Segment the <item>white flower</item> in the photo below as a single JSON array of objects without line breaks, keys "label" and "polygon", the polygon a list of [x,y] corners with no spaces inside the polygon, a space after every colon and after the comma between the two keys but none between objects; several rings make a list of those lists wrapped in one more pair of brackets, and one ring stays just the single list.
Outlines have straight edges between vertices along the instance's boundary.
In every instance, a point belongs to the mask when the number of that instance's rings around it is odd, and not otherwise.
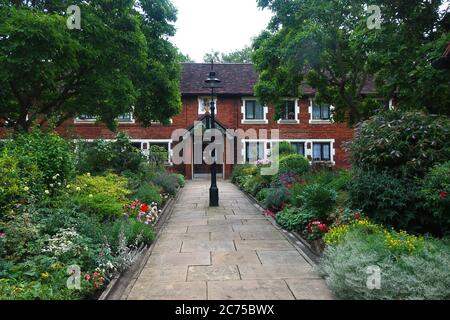
[{"label": "white flower", "polygon": [[89,173],[85,174],[89,177],[92,175]]},{"label": "white flower", "polygon": [[80,191],[81,189],[82,188],[78,187],[77,186],[76,191]]},{"label": "white flower", "polygon": [[89,194],[89,198],[93,198],[93,195],[91,194]]},{"label": "white flower", "polygon": [[44,193],[48,195],[50,194],[50,191],[49,190],[45,190]]},{"label": "white flower", "polygon": [[61,182],[56,183],[59,185],[57,186],[61,186]]},{"label": "white flower", "polygon": [[54,184],[52,184],[48,185],[52,188],[54,187]]},{"label": "white flower", "polygon": [[71,187],[69,184],[65,187],[68,189]]},{"label": "white flower", "polygon": [[29,191],[29,187],[25,186],[24,189],[25,192]]}]

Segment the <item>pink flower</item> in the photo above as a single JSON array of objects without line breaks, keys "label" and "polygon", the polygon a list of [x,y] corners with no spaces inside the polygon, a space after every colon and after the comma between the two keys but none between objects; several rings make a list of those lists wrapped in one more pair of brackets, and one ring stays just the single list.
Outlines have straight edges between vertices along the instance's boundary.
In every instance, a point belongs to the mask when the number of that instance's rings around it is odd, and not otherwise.
[{"label": "pink flower", "polygon": [[6,233],[2,232],[0,232],[0,239],[5,238],[6,238]]}]

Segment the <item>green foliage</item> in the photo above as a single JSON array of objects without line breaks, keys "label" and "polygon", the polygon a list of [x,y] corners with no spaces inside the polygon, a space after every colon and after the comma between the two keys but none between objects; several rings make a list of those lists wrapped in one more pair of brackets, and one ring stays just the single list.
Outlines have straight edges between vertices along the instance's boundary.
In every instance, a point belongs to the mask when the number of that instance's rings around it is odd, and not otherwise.
[{"label": "green foliage", "polygon": [[284,141],[279,144],[279,153],[280,157],[293,154],[296,154],[296,152],[294,148],[289,142]]},{"label": "green foliage", "polygon": [[74,203],[80,206],[80,209],[86,212],[99,217],[103,219],[113,219],[119,217],[123,214],[123,205],[119,202],[110,196],[104,193],[92,195],[80,195],[73,198]]},{"label": "green foliage", "polygon": [[119,173],[126,171],[137,172],[144,159],[139,149],[135,148],[132,144],[128,136],[125,132],[121,132],[116,137],[114,141],[97,140],[93,142],[79,142],[78,146],[77,161],[77,170],[82,173],[102,174],[109,170]]},{"label": "green foliage", "polygon": [[282,227],[287,230],[294,231],[302,231],[309,223],[315,219],[315,216],[310,211],[297,208],[293,207],[294,208],[287,208],[282,211],[276,215],[276,220],[278,224]]},{"label": "green foliage", "polygon": [[176,176],[177,180],[179,186],[183,188],[184,186],[185,188],[186,183],[185,176],[182,174],[173,174]]},{"label": "green foliage", "polygon": [[254,196],[256,196],[259,191],[264,188],[269,186],[269,184],[265,178],[263,177],[258,173],[259,174],[257,174],[253,176],[248,176],[249,178],[245,181],[242,184],[242,189],[246,192]]},{"label": "green foliage", "polygon": [[259,202],[263,202],[266,197],[267,199],[267,196],[271,189],[269,188],[264,188],[262,189],[257,193],[256,198]]},{"label": "green foliage", "polygon": [[288,202],[290,198],[290,194],[288,189],[285,187],[280,187],[278,188],[271,188],[267,190],[266,197],[263,202],[264,206],[268,209],[272,210],[273,211],[278,211],[282,209],[284,205]]},{"label": "green foliage", "polygon": [[35,166],[42,174],[43,183],[48,187],[51,183],[62,182],[71,178],[74,172],[74,160],[72,148],[67,142],[55,133],[47,133],[43,132],[38,129],[35,129],[30,133],[17,134],[13,139],[8,141],[5,145],[5,149],[9,151],[11,155],[17,158],[20,164],[24,166]]},{"label": "green foliage", "polygon": [[166,171],[161,171],[152,179],[153,183],[161,187],[164,191],[165,192],[173,196],[176,195],[179,186],[178,182],[178,178],[177,176]]},{"label": "green foliage", "polygon": [[[25,198],[31,194],[32,190],[36,190],[36,183],[39,188],[40,187],[39,183],[41,176],[35,165],[28,165],[28,163],[20,164],[17,158],[9,154],[7,150],[3,150],[0,154],[0,208],[4,208],[12,206],[18,201]],[[31,188],[28,191],[27,188]]]},{"label": "green foliage", "polygon": [[84,195],[97,194],[102,193],[107,195],[111,198],[123,203],[127,203],[127,196],[131,193],[128,189],[128,180],[125,178],[112,173],[109,173],[103,176],[93,176],[88,174],[77,176],[73,183],[68,185],[67,188],[71,194],[79,194]]},{"label": "green foliage", "polygon": [[144,203],[150,204],[154,202],[160,205],[162,204],[162,199],[160,193],[160,188],[151,183],[146,183],[141,185],[134,196],[137,199]]},{"label": "green foliage", "polygon": [[[338,299],[394,300],[413,299],[449,299],[450,271],[447,266],[450,258],[450,245],[448,241],[443,241],[413,237],[403,233],[383,232],[382,227],[358,225],[345,231],[337,244],[327,247],[320,263],[320,270],[326,278],[328,285]],[[367,275],[369,266],[376,266],[380,268],[381,274],[381,290],[370,290],[367,286]]]},{"label": "green foliage", "polygon": [[440,226],[442,234],[449,233],[450,231],[450,214],[449,216],[450,208],[450,161],[434,167],[422,182],[421,193],[425,199],[428,207],[433,214],[433,218]]},{"label": "green foliage", "polygon": [[298,175],[302,175],[306,173],[310,170],[310,165],[307,159],[304,157],[300,155],[296,154],[293,154],[289,155],[280,157],[279,164],[279,174],[288,173],[293,173]]},{"label": "green foliage", "polygon": [[117,246],[118,244],[114,242],[118,240],[122,231],[126,239],[127,243],[135,243],[137,240],[142,243],[149,244],[153,241],[155,237],[155,233],[153,229],[147,225],[141,222],[134,219],[127,219],[125,220],[120,220],[116,222],[112,225],[109,237],[110,237],[112,246]]},{"label": "green foliage", "polygon": [[[444,70],[434,70],[430,62],[441,56],[450,40],[447,20],[443,17],[446,12],[440,8],[445,0],[436,1],[426,7],[419,1],[413,2],[382,0],[376,3],[382,10],[382,27],[378,29],[368,29],[367,24],[368,18],[367,3],[355,0],[339,0],[331,2],[327,0],[284,1],[280,0],[258,0],[258,5],[262,8],[269,8],[274,13],[274,17],[268,27],[253,43],[253,59],[260,76],[255,88],[256,93],[263,103],[274,103],[278,109],[274,117],[279,119],[283,98],[287,96],[301,96],[303,84],[306,83],[317,90],[316,102],[335,105],[334,119],[354,124],[375,114],[380,110],[388,110],[389,101],[396,93],[400,109],[426,109],[432,112],[449,114],[450,93],[448,89],[450,74]],[[367,80],[372,80],[371,74],[375,76],[378,94],[362,94],[367,88]]]},{"label": "green foliage", "polygon": [[417,113],[406,113],[399,111],[390,111],[373,117],[362,125],[351,146],[352,160],[355,166],[368,170],[389,171],[398,176],[408,175],[423,178],[430,168],[439,163],[447,161],[450,157],[450,120],[446,117],[438,117]]},{"label": "green foliage", "polygon": [[247,176],[256,174],[258,170],[256,166],[254,165],[248,164],[244,164],[242,165],[235,165],[231,176],[231,181],[234,183],[238,183],[239,185],[240,180],[243,176]]},{"label": "green foliage", "polygon": [[168,151],[163,147],[156,145],[151,145],[149,155],[149,161],[159,165],[162,165],[167,162],[168,158]]},{"label": "green foliage", "polygon": [[251,54],[252,56],[252,48],[248,47],[228,53],[222,53],[215,51],[205,54],[203,60],[206,63],[210,63],[212,60],[216,63],[252,63]]},{"label": "green foliage", "polygon": [[354,176],[351,184],[349,188],[349,194],[351,206],[362,210],[374,221],[390,227],[412,231],[433,231],[435,223],[426,212],[424,204],[420,196],[417,183],[408,179],[402,179],[385,172],[367,171],[354,169]]},{"label": "green foliage", "polygon": [[0,93],[0,118],[8,120],[8,125],[16,130],[27,131],[35,121],[48,121],[58,125],[68,118],[83,114],[98,116],[111,129],[116,129],[116,119],[119,115],[132,111],[145,126],[156,120],[167,123],[170,117],[178,113],[181,107],[179,83],[180,79],[180,69],[177,50],[167,39],[175,33],[173,23],[176,19],[176,9],[168,0],[154,1],[149,0],[112,2],[108,0],[89,2],[76,0],[71,3],[79,6],[82,12],[81,31],[68,29],[66,25],[67,16],[61,15],[68,9],[67,1],[15,1],[3,6],[0,12],[0,37],[3,41],[0,47],[0,85],[3,89]]},{"label": "green foliage", "polygon": [[323,221],[330,215],[336,205],[337,195],[336,191],[326,186],[318,184],[314,184],[310,185],[307,185],[299,195],[299,202],[302,203],[302,208],[308,211],[313,212],[318,220]]}]

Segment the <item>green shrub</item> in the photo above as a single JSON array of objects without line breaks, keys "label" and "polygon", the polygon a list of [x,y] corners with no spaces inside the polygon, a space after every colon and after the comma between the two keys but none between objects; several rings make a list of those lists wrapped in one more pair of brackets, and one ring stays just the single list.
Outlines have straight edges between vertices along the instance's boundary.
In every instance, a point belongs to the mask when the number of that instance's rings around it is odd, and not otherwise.
[{"label": "green shrub", "polygon": [[441,228],[441,233],[443,234],[450,233],[450,161],[434,167],[422,182],[421,193],[425,199],[427,206],[433,214],[433,217]]},{"label": "green shrub", "polygon": [[416,232],[429,231],[433,230],[436,223],[431,220],[419,192],[419,187],[415,182],[408,179],[403,179],[397,178],[386,172],[366,171],[355,169],[352,182],[349,188],[349,196],[351,207],[360,209],[364,212],[374,221],[390,227]]},{"label": "green shrub", "polygon": [[[327,247],[321,260],[320,265],[321,272],[325,276],[329,287],[338,299],[375,299],[386,300],[423,299],[428,300],[441,299],[446,300],[450,298],[450,270],[447,265],[450,260],[450,244],[446,241],[440,241],[432,239],[421,239],[404,234],[388,232],[387,234],[379,227],[371,228],[359,227],[348,230],[335,245]],[[370,267],[378,267],[381,272],[381,285],[379,290],[370,290],[367,285]],[[393,237],[399,240],[394,242],[390,241]]]},{"label": "green shrub", "polygon": [[264,202],[264,200],[267,196],[267,195],[270,190],[270,188],[264,188],[258,192],[256,196],[256,199],[260,202]]},{"label": "green shrub", "polygon": [[165,171],[162,171],[157,174],[152,180],[154,184],[161,187],[164,191],[165,192],[173,196],[176,195],[179,186],[178,182],[178,178],[176,175],[169,173]]},{"label": "green shrub", "polygon": [[186,183],[186,180],[184,175],[182,174],[173,174],[176,176],[178,185],[182,188],[185,187]]},{"label": "green shrub", "polygon": [[296,152],[294,148],[289,142],[284,141],[279,144],[279,154],[280,156],[284,156],[294,154],[296,154]]},{"label": "green shrub", "polygon": [[241,165],[235,165],[232,173],[231,180],[234,183],[238,183],[238,179],[247,176],[256,174],[258,172],[258,168],[254,165],[248,164],[245,164]]},{"label": "green shrub", "polygon": [[271,188],[267,190],[267,193],[263,203],[266,208],[276,212],[282,209],[285,204],[289,201],[290,195],[289,190],[285,187],[280,187],[278,188]]},{"label": "green shrub", "polygon": [[152,227],[134,219],[128,219],[124,220],[119,220],[113,224],[109,236],[110,240],[109,241],[114,248],[118,247],[117,239],[119,239],[119,235],[122,231],[126,239],[127,243],[132,244],[137,241],[141,243],[149,244],[153,241],[155,237],[155,233],[153,227]]},{"label": "green shrub", "polygon": [[36,165],[27,163],[20,163],[18,159],[9,153],[8,150],[3,150],[0,154],[0,211],[3,207],[5,211],[9,207],[11,207],[21,200],[31,196],[32,194],[39,195],[42,191],[42,186],[40,182],[42,181],[42,175]]},{"label": "green shrub", "polygon": [[432,116],[414,112],[407,112],[396,110],[380,114],[363,123],[351,145],[352,162],[355,166],[366,170],[387,171],[392,175],[399,177],[410,176],[423,178],[432,166],[450,160],[450,119],[444,116]]},{"label": "green shrub", "polygon": [[108,173],[102,176],[93,176],[88,174],[77,176],[73,183],[66,186],[67,189],[70,195],[81,195],[86,196],[99,194],[103,194],[116,201],[124,205],[127,203],[130,192],[128,188],[128,180],[125,178],[112,173]]},{"label": "green shrub", "polygon": [[31,133],[19,134],[6,144],[5,148],[10,151],[12,155],[18,159],[20,164],[26,166],[35,165],[42,174],[43,181],[48,186],[57,182],[62,182],[72,178],[74,171],[74,154],[70,145],[56,133],[44,133],[35,128]]},{"label": "green shrub", "polygon": [[291,154],[293,155],[289,155],[280,157],[279,170],[279,174],[288,173],[294,173],[300,176],[306,173],[310,170],[310,165],[307,159],[304,157],[300,155],[296,154]]},{"label": "green shrub", "polygon": [[259,174],[257,174],[253,176],[248,176],[248,178],[242,185],[243,190],[248,193],[252,194],[254,197],[263,188],[268,186],[267,180]]},{"label": "green shrub", "polygon": [[80,195],[73,197],[73,201],[76,205],[80,206],[80,209],[88,213],[99,217],[104,220],[117,218],[123,215],[123,204],[119,202],[115,199],[109,195],[104,193],[99,193],[92,195]]},{"label": "green shrub", "polygon": [[126,133],[122,132],[116,136],[114,141],[97,140],[93,142],[79,142],[77,150],[77,170],[82,173],[102,174],[110,170],[119,173],[127,171],[137,172],[144,158],[140,150],[133,145]]},{"label": "green shrub", "polygon": [[149,152],[149,161],[158,165],[162,165],[168,161],[168,151],[163,147],[156,145],[151,145]]},{"label": "green shrub", "polygon": [[293,207],[294,208],[287,208],[282,211],[276,215],[276,220],[278,224],[287,230],[294,231],[302,231],[309,223],[315,219],[314,215],[309,211]]},{"label": "green shrub", "polygon": [[327,217],[331,214],[336,204],[337,194],[334,190],[326,186],[318,184],[311,185],[307,185],[299,195],[299,202],[303,204],[303,208],[312,212],[316,215],[317,219],[321,221],[325,221]]},{"label": "green shrub", "polygon": [[160,192],[160,188],[151,183],[146,183],[141,185],[134,196],[134,197],[144,203],[150,204],[154,202],[160,205],[162,204],[162,200]]}]

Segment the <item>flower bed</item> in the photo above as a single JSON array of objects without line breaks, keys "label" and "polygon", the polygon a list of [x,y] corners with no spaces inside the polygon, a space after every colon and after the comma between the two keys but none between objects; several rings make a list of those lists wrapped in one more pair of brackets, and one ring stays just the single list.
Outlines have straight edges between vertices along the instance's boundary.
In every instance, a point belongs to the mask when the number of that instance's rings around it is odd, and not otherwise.
[{"label": "flower bed", "polygon": [[[162,208],[170,199],[182,180],[181,176],[169,174],[161,165],[150,164],[143,158],[131,166],[104,167],[102,172],[96,164],[96,174],[90,174],[86,169],[82,175],[75,168],[75,163],[89,169],[89,162],[82,163],[82,157],[74,158],[69,146],[65,141],[55,135],[43,134],[35,131],[30,135],[21,136],[7,143],[0,152],[0,172],[9,172],[6,168],[13,164],[16,169],[8,175],[0,177],[2,189],[0,223],[0,299],[85,299],[99,296],[112,279],[132,266],[155,238],[155,227],[160,217]],[[129,147],[131,143],[122,137],[119,142],[124,153],[117,155],[118,163],[127,163],[122,159],[129,159],[129,153],[136,152],[132,159],[138,159],[140,154]],[[24,153],[17,146],[17,140],[26,141],[33,153]],[[50,156],[53,162],[49,168],[46,164]],[[95,156],[96,149],[88,153]],[[158,184],[163,179],[165,184]]]}]

